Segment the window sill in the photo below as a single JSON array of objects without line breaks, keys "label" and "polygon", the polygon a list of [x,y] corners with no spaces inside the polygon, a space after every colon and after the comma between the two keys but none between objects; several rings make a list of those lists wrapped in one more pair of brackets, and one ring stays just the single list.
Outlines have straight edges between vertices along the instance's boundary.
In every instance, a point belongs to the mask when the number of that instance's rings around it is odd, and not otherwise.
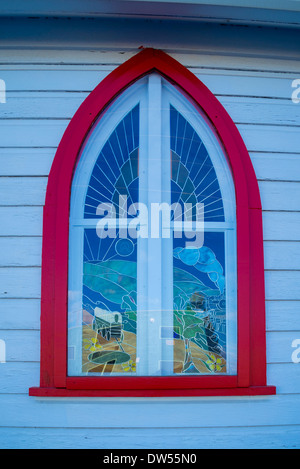
[{"label": "window sill", "polygon": [[135,390],[129,389],[122,390],[118,389],[90,390],[78,389],[80,390],[61,388],[47,388],[33,387],[29,389],[29,395],[37,397],[206,397],[221,396],[225,397],[234,396],[259,396],[276,395],[276,387],[272,386],[252,386],[246,388],[192,389],[139,389]]}]

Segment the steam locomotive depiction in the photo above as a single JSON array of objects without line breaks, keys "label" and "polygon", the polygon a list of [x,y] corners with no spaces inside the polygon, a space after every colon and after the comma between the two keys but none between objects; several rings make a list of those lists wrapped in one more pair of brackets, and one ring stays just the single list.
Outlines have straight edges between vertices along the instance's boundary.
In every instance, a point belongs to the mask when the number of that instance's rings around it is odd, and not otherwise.
[{"label": "steam locomotive depiction", "polygon": [[102,337],[109,341],[112,338],[120,339],[122,332],[122,315],[118,312],[110,312],[106,310],[96,307],[94,310],[93,330],[97,331],[97,333],[102,335]]}]

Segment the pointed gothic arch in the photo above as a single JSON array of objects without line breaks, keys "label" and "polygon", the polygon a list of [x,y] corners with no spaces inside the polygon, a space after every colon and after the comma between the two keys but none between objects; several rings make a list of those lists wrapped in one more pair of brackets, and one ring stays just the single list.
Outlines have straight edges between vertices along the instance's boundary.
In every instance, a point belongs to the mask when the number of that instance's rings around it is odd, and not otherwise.
[{"label": "pointed gothic arch", "polygon": [[[40,388],[30,388],[30,395],[142,396],[227,395],[242,395],[271,394],[275,392],[275,388],[266,384],[265,302],[262,215],[262,210],[258,185],[249,154],[237,128],[224,108],[203,83],[185,67],[164,52],[152,49],[144,49],[109,74],[84,101],[70,122],[58,147],[49,176],[44,211],[43,235],[41,310],[41,355]],[[125,377],[68,377],[67,372],[67,307],[70,197],[73,177],[79,160],[94,124],[117,97],[132,84],[152,72],[156,72],[174,85],[196,106],[203,112],[215,130],[223,146],[234,183],[236,203],[237,243],[237,298],[238,324],[237,369],[236,376]]]}]

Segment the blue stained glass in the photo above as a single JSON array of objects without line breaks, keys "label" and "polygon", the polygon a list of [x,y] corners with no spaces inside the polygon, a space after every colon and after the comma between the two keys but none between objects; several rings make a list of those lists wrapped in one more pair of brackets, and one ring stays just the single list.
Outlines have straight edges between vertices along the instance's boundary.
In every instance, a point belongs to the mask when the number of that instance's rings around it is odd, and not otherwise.
[{"label": "blue stained glass", "polygon": [[99,204],[104,203],[113,203],[118,214],[119,195],[128,197],[128,205],[138,202],[138,158],[139,136],[139,105],[138,105],[128,113],[116,127],[101,150],[92,173],[87,190],[84,212],[84,218],[97,218],[96,211]]},{"label": "blue stained glass", "polygon": [[[103,375],[136,373],[137,342],[141,353],[141,338],[137,339],[137,316],[141,333],[143,314],[137,312],[138,298],[141,302],[141,293],[137,289],[137,262],[149,262],[151,256],[155,256],[152,244],[147,257],[140,247],[145,248],[145,243],[138,246],[141,240],[123,234],[125,221],[119,222],[120,210],[120,197],[126,197],[127,230],[134,215],[127,212],[129,206],[139,202],[139,156],[140,108],[138,104],[119,122],[98,152],[85,195],[84,219],[95,219],[83,223],[80,241],[83,251],[83,260],[80,274],[82,278],[80,300],[83,312],[80,336],[81,346],[81,373]],[[175,234],[167,248],[173,249],[172,263],[168,262],[162,267],[170,289],[167,324],[162,330],[161,338],[167,339],[173,347],[168,359],[172,365],[164,374],[198,374],[227,373],[228,361],[228,332],[230,328],[227,323],[226,270],[230,270],[225,248],[225,231],[208,231],[204,233],[204,244],[196,248],[186,245],[192,241],[185,232],[179,239]],[[170,147],[162,157],[171,167],[171,180],[165,181],[171,191],[171,203],[191,204],[194,221],[198,203],[204,204],[204,222],[225,222],[222,194],[213,161],[200,136],[184,116],[170,105]],[[102,232],[97,228],[106,214],[96,214],[100,204],[111,204],[115,209],[116,223],[111,225],[115,234],[106,234],[102,224]],[[171,213],[172,218],[177,217],[180,213]],[[148,190],[153,190],[150,180]],[[152,264],[154,273],[156,264]],[[151,282],[154,274],[147,281]]]},{"label": "blue stained glass", "polygon": [[204,203],[204,221],[224,222],[224,210],[221,192],[215,169],[206,148],[198,134],[182,115],[172,106],[170,106],[170,140],[172,160],[172,203],[180,202],[180,204],[187,203]]},{"label": "blue stained glass", "polygon": [[185,238],[173,240],[173,290],[174,312],[174,372],[181,374],[222,373],[226,372],[227,359],[226,326],[226,301],[225,278],[225,248],[224,233],[205,232],[205,243],[201,248],[186,248]]},{"label": "blue stained glass", "polygon": [[[114,225],[113,232],[91,228],[84,228],[83,253],[83,273],[82,302],[83,312],[82,335],[82,372],[87,373],[112,374],[135,373],[136,365],[136,338],[137,290],[137,239],[123,238],[118,227]],[[132,109],[117,126],[104,145],[94,166],[87,190],[84,211],[84,218],[98,218],[96,214],[97,207],[102,203],[109,204],[114,207],[117,220],[119,216],[120,196],[127,196],[127,207],[138,201],[139,189],[138,166],[139,126],[139,105]]]},{"label": "blue stained glass", "polygon": [[82,337],[82,371],[88,373],[110,374],[115,373],[130,373],[135,372],[136,354],[136,322],[137,300],[137,248],[136,243],[130,239],[120,239],[118,229],[114,238],[100,238],[94,229],[84,229],[84,251],[82,300],[83,312]]},{"label": "blue stained glass", "polygon": [[[223,232],[205,232],[203,246],[187,246],[185,236],[179,237],[174,236],[173,243],[173,292],[174,314],[173,320],[174,338],[174,374],[226,373],[226,302],[225,279],[225,237]],[[193,208],[193,217],[195,221],[196,203],[204,203],[204,221],[219,222],[224,222],[224,211],[221,193],[215,169],[205,146],[199,136],[188,122],[172,105],[170,109],[171,155],[171,203],[192,204]]]}]

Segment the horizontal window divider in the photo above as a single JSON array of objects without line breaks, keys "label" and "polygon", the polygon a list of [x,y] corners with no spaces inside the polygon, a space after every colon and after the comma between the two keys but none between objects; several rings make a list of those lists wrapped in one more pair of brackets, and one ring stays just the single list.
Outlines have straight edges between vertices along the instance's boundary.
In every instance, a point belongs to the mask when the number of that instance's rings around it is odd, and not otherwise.
[{"label": "horizontal window divider", "polygon": [[[228,222],[189,222],[191,221],[183,222],[180,221],[176,222],[170,221],[170,228],[173,229],[185,227],[190,229],[195,228],[201,229],[205,228],[205,231],[213,230],[217,231],[218,230],[224,231],[225,230],[235,230],[235,224]],[[77,227],[97,227],[97,225],[103,218],[98,218],[78,219],[70,220],[70,226]],[[131,220],[135,220],[139,218],[137,217],[123,218],[125,219],[117,218],[104,218],[106,222],[112,227],[127,227]],[[148,224],[140,223],[141,226],[145,226]],[[149,226],[150,229],[150,223]]]}]

